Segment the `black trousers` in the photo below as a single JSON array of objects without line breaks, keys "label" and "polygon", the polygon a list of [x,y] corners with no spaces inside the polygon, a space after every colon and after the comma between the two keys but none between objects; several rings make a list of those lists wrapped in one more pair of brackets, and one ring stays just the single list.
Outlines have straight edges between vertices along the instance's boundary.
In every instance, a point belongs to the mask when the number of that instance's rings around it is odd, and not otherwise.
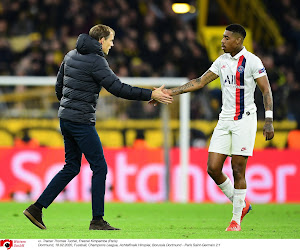
[{"label": "black trousers", "polygon": [[104,156],[101,142],[94,125],[76,123],[62,119],[60,119],[60,125],[62,134],[64,139],[65,151],[65,164],[62,170],[58,172],[48,185],[37,201],[46,208],[50,205],[53,201],[65,187],[75,176],[79,174],[81,165],[82,153],[84,154],[88,162],[93,173],[91,182],[92,200],[92,210],[93,216],[104,216],[104,206],[105,186],[107,171],[107,165]]}]

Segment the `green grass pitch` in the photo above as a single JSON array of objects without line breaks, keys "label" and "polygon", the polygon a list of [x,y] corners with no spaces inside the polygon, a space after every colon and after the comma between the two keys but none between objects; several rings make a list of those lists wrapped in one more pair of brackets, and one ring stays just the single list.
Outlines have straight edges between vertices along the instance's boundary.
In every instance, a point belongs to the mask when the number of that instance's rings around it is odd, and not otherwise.
[{"label": "green grass pitch", "polygon": [[48,209],[44,210],[44,222],[47,226],[47,230],[41,230],[32,224],[21,212],[31,204],[27,203],[2,202],[0,205],[0,238],[3,239],[300,239],[300,204],[252,204],[253,210],[243,219],[241,232],[225,232],[225,229],[229,224],[232,214],[232,204],[187,204],[165,203],[136,203],[132,204],[122,203],[106,203],[106,214],[104,218],[113,226],[121,228],[121,231],[89,231],[88,229],[91,216],[91,203],[53,203]]}]

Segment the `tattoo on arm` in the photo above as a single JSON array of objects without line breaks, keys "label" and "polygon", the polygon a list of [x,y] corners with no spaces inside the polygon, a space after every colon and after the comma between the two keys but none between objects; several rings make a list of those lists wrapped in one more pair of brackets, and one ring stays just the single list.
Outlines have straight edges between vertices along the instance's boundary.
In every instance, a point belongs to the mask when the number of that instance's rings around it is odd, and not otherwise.
[{"label": "tattoo on arm", "polygon": [[204,86],[218,78],[219,76],[215,74],[209,70],[207,70],[201,77],[201,81],[202,81]]},{"label": "tattoo on arm", "polygon": [[269,91],[263,95],[263,99],[265,110],[273,110],[273,102],[272,97],[272,93],[269,89]]},{"label": "tattoo on arm", "polygon": [[194,87],[194,83],[193,85],[194,80],[191,80],[191,81],[181,86],[174,88],[170,89],[172,90],[172,94],[176,95],[178,94],[185,93],[185,90],[191,88],[189,87]]},{"label": "tattoo on arm", "polygon": [[184,93],[193,91],[202,88],[209,83],[218,78],[218,75],[215,74],[209,70],[207,70],[201,77],[194,79],[183,85],[175,88],[171,88],[173,96],[174,95],[176,95]]}]

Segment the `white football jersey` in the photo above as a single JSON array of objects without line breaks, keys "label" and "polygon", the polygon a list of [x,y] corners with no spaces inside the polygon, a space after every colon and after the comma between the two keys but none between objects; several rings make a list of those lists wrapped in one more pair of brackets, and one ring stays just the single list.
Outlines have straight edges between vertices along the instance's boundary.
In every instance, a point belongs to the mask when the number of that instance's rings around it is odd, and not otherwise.
[{"label": "white football jersey", "polygon": [[254,102],[254,93],[256,85],[255,79],[266,75],[266,71],[260,59],[252,53],[247,51],[245,47],[233,57],[228,53],[223,54],[215,60],[209,70],[218,75],[220,78],[222,93],[222,110],[219,116],[220,119],[225,120],[238,120],[243,118],[243,114],[256,112],[256,106]]}]

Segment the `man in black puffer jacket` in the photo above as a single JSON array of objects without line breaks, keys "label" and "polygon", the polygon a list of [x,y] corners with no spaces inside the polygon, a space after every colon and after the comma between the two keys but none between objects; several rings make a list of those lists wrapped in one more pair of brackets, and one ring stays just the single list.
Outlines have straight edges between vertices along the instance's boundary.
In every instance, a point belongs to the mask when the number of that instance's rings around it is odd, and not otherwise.
[{"label": "man in black puffer jacket", "polygon": [[84,154],[93,172],[92,181],[92,210],[93,218],[90,224],[89,230],[120,230],[111,226],[103,219],[104,213],[104,204],[105,186],[107,171],[107,166],[103,152],[101,141],[96,131],[95,126],[96,118],[95,114],[97,102],[101,88],[103,87],[115,96],[131,100],[135,100],[148,101],[152,99],[162,103],[167,104],[172,102],[172,97],[162,92],[163,86],[153,91],[146,89],[135,87],[122,83],[109,67],[104,55],[109,53],[110,48],[112,47],[115,33],[110,27],[103,25],[96,25],[90,29],[89,35],[85,34],[81,34],[77,39],[76,49],[70,51],[65,57],[60,67],[55,88],[57,97],[60,102],[58,113],[60,120],[61,131],[64,139],[65,149],[65,164],[63,169],[54,177],[36,202],[25,209],[23,213],[33,224],[42,229],[47,229],[42,220],[42,209],[47,208],[65,187],[80,171],[82,154]]}]

